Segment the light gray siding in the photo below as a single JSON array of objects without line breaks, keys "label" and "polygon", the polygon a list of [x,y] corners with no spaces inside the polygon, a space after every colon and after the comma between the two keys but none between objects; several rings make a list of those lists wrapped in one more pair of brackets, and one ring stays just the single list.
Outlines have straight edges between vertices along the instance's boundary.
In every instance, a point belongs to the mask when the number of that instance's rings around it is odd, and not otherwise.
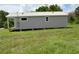
[{"label": "light gray siding", "polygon": [[14,18],[14,28],[19,29],[20,29],[20,18],[16,17],[18,18]]},{"label": "light gray siding", "polygon": [[[48,16],[48,20],[47,22],[46,19],[47,15],[46,17],[44,16],[31,16],[29,17],[23,17],[15,18],[14,25],[15,28],[18,29],[28,29],[32,28],[30,29],[35,28],[47,28],[60,27],[66,27],[67,25],[67,16]],[[21,18],[27,18],[27,20],[21,20]]]},{"label": "light gray siding", "polygon": [[45,25],[44,23],[45,27],[66,27],[67,25],[67,17],[65,16],[52,16],[54,17],[49,17],[49,21],[47,22],[45,22]]}]

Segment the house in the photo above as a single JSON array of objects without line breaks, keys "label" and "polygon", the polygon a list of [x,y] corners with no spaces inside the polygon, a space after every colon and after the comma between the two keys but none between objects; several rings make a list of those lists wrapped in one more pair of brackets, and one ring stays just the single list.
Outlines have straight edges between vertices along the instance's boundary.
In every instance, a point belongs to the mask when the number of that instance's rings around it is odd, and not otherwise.
[{"label": "house", "polygon": [[9,29],[9,23],[8,20],[9,22],[10,18],[13,18],[14,22],[14,27],[10,29],[14,30],[21,29],[19,30],[24,29],[28,29],[41,28],[52,28],[56,27],[54,28],[59,27],[67,27],[67,13],[63,12],[28,12],[26,13],[16,13],[10,14],[6,16],[8,21],[7,21],[8,27]]}]

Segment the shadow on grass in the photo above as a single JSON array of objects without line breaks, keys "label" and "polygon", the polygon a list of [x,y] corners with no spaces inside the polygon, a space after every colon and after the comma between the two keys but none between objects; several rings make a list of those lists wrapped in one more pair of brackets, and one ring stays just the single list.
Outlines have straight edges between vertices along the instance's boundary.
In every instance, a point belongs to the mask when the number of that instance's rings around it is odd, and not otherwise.
[{"label": "shadow on grass", "polygon": [[27,31],[38,30],[43,30],[54,29],[71,29],[73,27],[58,27],[56,28],[38,28],[30,29],[26,29],[18,30],[20,29],[16,30],[12,30],[9,32],[16,32],[23,31]]}]

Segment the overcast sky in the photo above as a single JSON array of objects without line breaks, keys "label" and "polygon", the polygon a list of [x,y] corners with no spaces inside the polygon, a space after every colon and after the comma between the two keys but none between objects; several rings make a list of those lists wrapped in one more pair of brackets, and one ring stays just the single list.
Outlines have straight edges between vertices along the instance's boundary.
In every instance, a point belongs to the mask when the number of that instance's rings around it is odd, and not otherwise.
[{"label": "overcast sky", "polygon": [[[40,4],[0,4],[0,10],[3,10],[11,13],[16,12],[24,12],[33,11],[40,6],[42,5]],[[62,4],[60,5],[58,4],[63,10],[65,12],[73,11],[75,8],[79,6],[79,4]]]}]

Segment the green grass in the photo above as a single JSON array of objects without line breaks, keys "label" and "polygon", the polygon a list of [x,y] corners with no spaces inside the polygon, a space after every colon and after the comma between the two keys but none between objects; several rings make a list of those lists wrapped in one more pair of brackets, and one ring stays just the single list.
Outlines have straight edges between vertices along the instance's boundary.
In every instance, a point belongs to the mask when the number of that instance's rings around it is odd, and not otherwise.
[{"label": "green grass", "polygon": [[79,53],[79,24],[74,24],[72,25],[68,25],[69,28],[54,29],[50,29],[38,30],[22,31],[23,32],[10,32],[6,29],[0,29],[0,53],[10,53],[12,54],[17,53],[15,54],[19,53],[17,54],[21,53],[26,54],[24,53],[31,54],[40,54],[38,53],[43,54],[59,54],[57,53],[62,54],[67,54],[65,53],[69,54],[74,53],[76,54]]}]

